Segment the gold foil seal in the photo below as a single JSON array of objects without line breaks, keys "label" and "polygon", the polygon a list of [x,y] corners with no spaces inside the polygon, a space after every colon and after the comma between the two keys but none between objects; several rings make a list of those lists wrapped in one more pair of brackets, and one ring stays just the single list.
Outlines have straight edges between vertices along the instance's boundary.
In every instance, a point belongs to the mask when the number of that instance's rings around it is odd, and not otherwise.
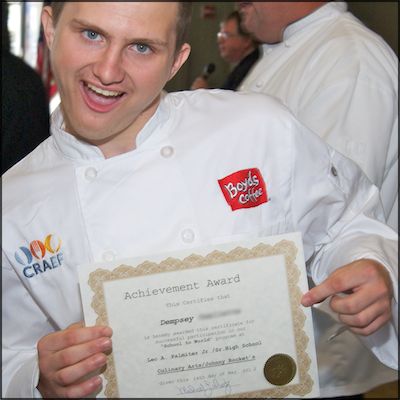
[{"label": "gold foil seal", "polygon": [[297,370],[295,361],[289,355],[283,354],[275,354],[269,358],[265,364],[264,369],[264,375],[268,382],[274,385],[281,386],[285,385],[292,381],[295,375]]}]

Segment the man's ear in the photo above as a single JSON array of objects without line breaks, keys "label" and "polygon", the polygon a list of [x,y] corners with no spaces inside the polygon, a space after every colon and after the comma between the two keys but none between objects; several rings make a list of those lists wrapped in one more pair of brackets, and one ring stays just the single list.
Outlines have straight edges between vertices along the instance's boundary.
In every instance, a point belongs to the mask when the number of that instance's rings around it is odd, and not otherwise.
[{"label": "man's ear", "polygon": [[188,43],[184,43],[178,53],[176,54],[174,63],[172,67],[169,79],[170,81],[176,74],[187,60],[189,56],[191,51],[191,47]]},{"label": "man's ear", "polygon": [[53,41],[54,41],[55,29],[53,21],[53,15],[51,6],[47,6],[43,7],[41,18],[43,29],[44,34],[46,39],[47,46],[51,49]]}]

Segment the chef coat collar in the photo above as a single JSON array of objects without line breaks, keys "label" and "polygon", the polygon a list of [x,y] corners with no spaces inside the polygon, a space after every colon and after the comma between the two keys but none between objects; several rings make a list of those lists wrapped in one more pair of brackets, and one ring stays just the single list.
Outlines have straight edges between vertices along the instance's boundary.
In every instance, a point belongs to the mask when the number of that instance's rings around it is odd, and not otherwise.
[{"label": "chef coat collar", "polygon": [[329,17],[334,14],[340,14],[347,11],[347,3],[341,2],[332,1],[317,9],[313,12],[305,17],[291,24],[285,29],[284,33],[283,38],[285,42],[290,41],[299,31],[303,31],[305,27],[309,26],[316,21],[323,19],[321,18]]},{"label": "chef coat collar", "polygon": [[287,26],[284,32],[283,36],[283,40],[281,43],[273,44],[264,44],[262,47],[264,55],[269,52],[275,48],[283,46],[289,47],[295,43],[298,32],[303,32],[306,27],[323,18],[329,17],[334,14],[340,14],[346,12],[348,7],[346,2],[340,2],[332,1],[324,5],[305,17]]},{"label": "chef coat collar", "polygon": [[[98,147],[78,139],[74,136],[66,131],[65,130],[65,123],[60,104],[54,111],[51,116],[51,132],[57,146],[64,155],[69,158],[79,160],[86,160],[105,159],[103,154]],[[161,132],[158,128],[164,124],[169,118],[169,109],[164,99],[166,93],[162,93],[160,103],[155,113],[138,134],[136,138],[136,149],[144,145],[145,142],[154,134]]]}]

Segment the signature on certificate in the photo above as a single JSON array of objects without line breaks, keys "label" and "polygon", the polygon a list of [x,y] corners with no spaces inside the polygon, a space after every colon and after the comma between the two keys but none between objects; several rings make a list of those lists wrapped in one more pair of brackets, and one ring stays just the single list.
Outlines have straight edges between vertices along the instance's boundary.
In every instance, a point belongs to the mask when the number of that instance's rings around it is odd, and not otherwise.
[{"label": "signature on certificate", "polygon": [[226,395],[232,394],[232,386],[230,381],[224,380],[220,381],[216,378],[210,380],[204,380],[198,384],[181,386],[177,387],[178,391],[178,395],[183,395],[195,393],[201,393],[205,397],[211,397],[214,391],[218,389],[224,389]]}]

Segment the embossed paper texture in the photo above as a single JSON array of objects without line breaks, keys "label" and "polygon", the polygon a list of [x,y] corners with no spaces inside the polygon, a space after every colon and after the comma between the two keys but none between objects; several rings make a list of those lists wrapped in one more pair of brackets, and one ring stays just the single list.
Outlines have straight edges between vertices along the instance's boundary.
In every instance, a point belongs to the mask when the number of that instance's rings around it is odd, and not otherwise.
[{"label": "embossed paper texture", "polygon": [[247,397],[257,398],[317,397],[319,393],[311,311],[299,305],[301,296],[308,289],[300,234],[296,233],[259,239],[248,242],[236,243],[138,259],[130,259],[112,263],[87,265],[80,268],[80,283],[86,325],[107,324],[113,328],[113,349],[103,375],[103,391],[98,397],[119,398],[150,397],[156,398]]}]

